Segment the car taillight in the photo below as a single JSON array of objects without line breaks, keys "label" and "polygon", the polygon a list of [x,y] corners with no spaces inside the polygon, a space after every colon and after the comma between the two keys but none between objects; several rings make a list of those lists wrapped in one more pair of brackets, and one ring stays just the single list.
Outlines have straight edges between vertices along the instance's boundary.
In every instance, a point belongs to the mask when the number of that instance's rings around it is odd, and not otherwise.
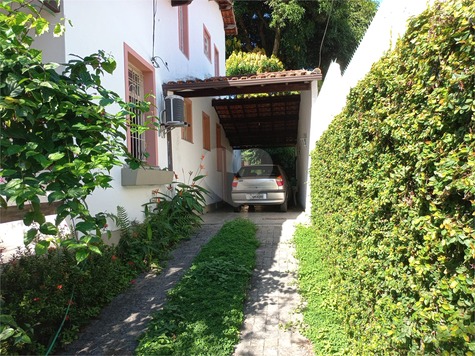
[{"label": "car taillight", "polygon": [[276,182],[278,186],[283,186],[284,184],[283,178],[280,174],[276,179]]},{"label": "car taillight", "polygon": [[237,187],[238,183],[238,178],[236,177],[235,176],[232,184],[233,187]]}]

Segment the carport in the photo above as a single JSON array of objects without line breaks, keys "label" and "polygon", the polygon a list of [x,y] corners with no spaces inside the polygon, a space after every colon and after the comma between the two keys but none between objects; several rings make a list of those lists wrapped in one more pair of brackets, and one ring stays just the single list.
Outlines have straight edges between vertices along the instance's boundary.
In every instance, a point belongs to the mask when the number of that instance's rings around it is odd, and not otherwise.
[{"label": "carport", "polygon": [[[319,68],[312,71],[302,70],[263,73],[248,75],[215,77],[202,80],[198,79],[184,81],[170,82],[162,86],[165,95],[175,94],[186,98],[207,97],[218,97],[211,101],[227,137],[233,149],[261,148],[272,147],[296,147],[297,161],[298,201],[305,208],[309,202],[309,190],[307,193],[308,169],[310,161],[307,139],[309,135],[312,118],[316,116],[313,108],[318,94],[317,82],[323,78]],[[259,94],[268,93],[267,97],[253,97],[249,94]]]}]

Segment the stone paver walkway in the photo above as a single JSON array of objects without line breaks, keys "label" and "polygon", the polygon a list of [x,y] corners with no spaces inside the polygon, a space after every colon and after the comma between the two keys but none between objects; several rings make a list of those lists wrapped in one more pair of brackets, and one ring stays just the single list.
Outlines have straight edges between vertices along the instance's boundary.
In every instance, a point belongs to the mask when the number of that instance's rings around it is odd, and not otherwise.
[{"label": "stone paver walkway", "polygon": [[293,224],[288,221],[281,225],[260,225],[257,235],[262,244],[258,249],[257,266],[252,277],[250,293],[245,305],[245,319],[241,334],[241,341],[235,351],[235,356],[298,356],[313,355],[310,342],[296,331],[292,332],[288,326],[297,324],[302,321],[302,315],[295,312],[300,305],[300,299],[295,282],[295,272],[297,268],[297,262],[293,255],[295,250],[291,242],[294,230]]},{"label": "stone paver walkway", "polygon": [[190,266],[193,260],[202,248],[221,228],[222,224],[214,224],[212,225],[204,225],[191,240],[180,243],[179,247],[172,252],[173,257],[160,275],[149,273],[135,279],[134,287],[117,297],[107,306],[101,312],[98,318],[88,325],[85,332],[79,335],[79,339],[60,355],[132,355],[138,344],[137,339],[146,329],[152,313],[162,308],[165,301],[167,291],[172,289]]},{"label": "stone paver walkway", "polygon": [[204,214],[204,225],[191,240],[183,242],[172,253],[173,257],[160,275],[150,273],[137,278],[134,287],[117,297],[103,309],[99,317],[88,325],[77,341],[60,355],[132,355],[138,345],[137,337],[145,331],[152,313],[163,307],[168,289],[172,289],[189,267],[200,250],[219,230],[225,221],[240,217],[248,218],[259,226],[257,236],[263,244],[258,248],[257,266],[252,277],[248,300],[245,304],[245,319],[241,334],[241,342],[236,348],[234,356],[281,356],[285,355],[300,356],[312,355],[311,346],[308,340],[296,332],[290,331],[282,326],[301,321],[301,315],[294,312],[300,304],[300,297],[297,292],[294,273],[297,268],[297,262],[293,256],[294,248],[290,242],[294,229],[293,224],[300,215],[297,211],[284,214],[263,212],[235,214],[226,211]]}]

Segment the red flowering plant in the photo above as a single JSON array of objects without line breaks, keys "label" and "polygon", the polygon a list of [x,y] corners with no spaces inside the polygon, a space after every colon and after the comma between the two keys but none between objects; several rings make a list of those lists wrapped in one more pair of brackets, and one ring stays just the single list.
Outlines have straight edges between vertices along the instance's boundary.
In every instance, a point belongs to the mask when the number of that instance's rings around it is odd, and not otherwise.
[{"label": "red flowering plant", "polygon": [[[120,229],[121,235],[118,246],[118,257],[125,261],[128,268],[135,271],[146,271],[157,265],[161,255],[163,254],[160,248],[150,236],[151,228],[149,229],[147,225],[147,217],[144,223],[139,223],[135,221],[130,221],[124,207],[117,206],[117,215],[108,213],[108,217],[111,218]],[[165,226],[160,229],[161,233],[171,230]]]},{"label": "red flowering plant", "polygon": [[151,268],[160,270],[162,262],[166,259],[169,252],[181,239],[189,237],[194,227],[199,226],[202,220],[200,216],[203,212],[203,206],[206,201],[204,197],[210,193],[198,184],[207,176],[201,173],[204,167],[202,155],[196,173],[189,171],[186,183],[178,182],[179,176],[175,174],[176,181],[169,186],[164,194],[157,189],[153,191],[153,201],[144,204],[144,221],[140,223],[130,221],[124,208],[117,206],[117,215],[108,213],[107,217],[112,219],[121,231],[121,238],[118,245],[118,256],[124,261],[130,261],[134,263],[127,266],[138,271],[145,271]]},{"label": "red flowering plant", "polygon": [[74,341],[81,325],[88,322],[99,313],[100,309],[116,295],[131,286],[129,282],[137,276],[137,272],[129,266],[128,260],[119,259],[116,247],[102,246],[102,255],[92,254],[86,263],[77,264],[75,250],[61,248],[48,250],[41,256],[33,253],[33,249],[29,247],[23,252],[16,253],[9,262],[0,266],[0,300],[2,312],[0,327],[0,354],[29,354],[44,355],[51,342],[51,338],[58,330],[67,312],[68,317],[60,333],[53,351]]}]

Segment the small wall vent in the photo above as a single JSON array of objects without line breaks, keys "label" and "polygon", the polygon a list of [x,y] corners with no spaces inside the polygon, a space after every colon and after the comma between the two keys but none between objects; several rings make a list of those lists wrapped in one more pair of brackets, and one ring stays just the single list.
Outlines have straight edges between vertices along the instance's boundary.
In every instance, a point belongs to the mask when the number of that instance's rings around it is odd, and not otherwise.
[{"label": "small wall vent", "polygon": [[176,95],[170,95],[165,98],[165,124],[170,125],[175,125],[179,126],[184,124],[184,98],[180,96]]}]

